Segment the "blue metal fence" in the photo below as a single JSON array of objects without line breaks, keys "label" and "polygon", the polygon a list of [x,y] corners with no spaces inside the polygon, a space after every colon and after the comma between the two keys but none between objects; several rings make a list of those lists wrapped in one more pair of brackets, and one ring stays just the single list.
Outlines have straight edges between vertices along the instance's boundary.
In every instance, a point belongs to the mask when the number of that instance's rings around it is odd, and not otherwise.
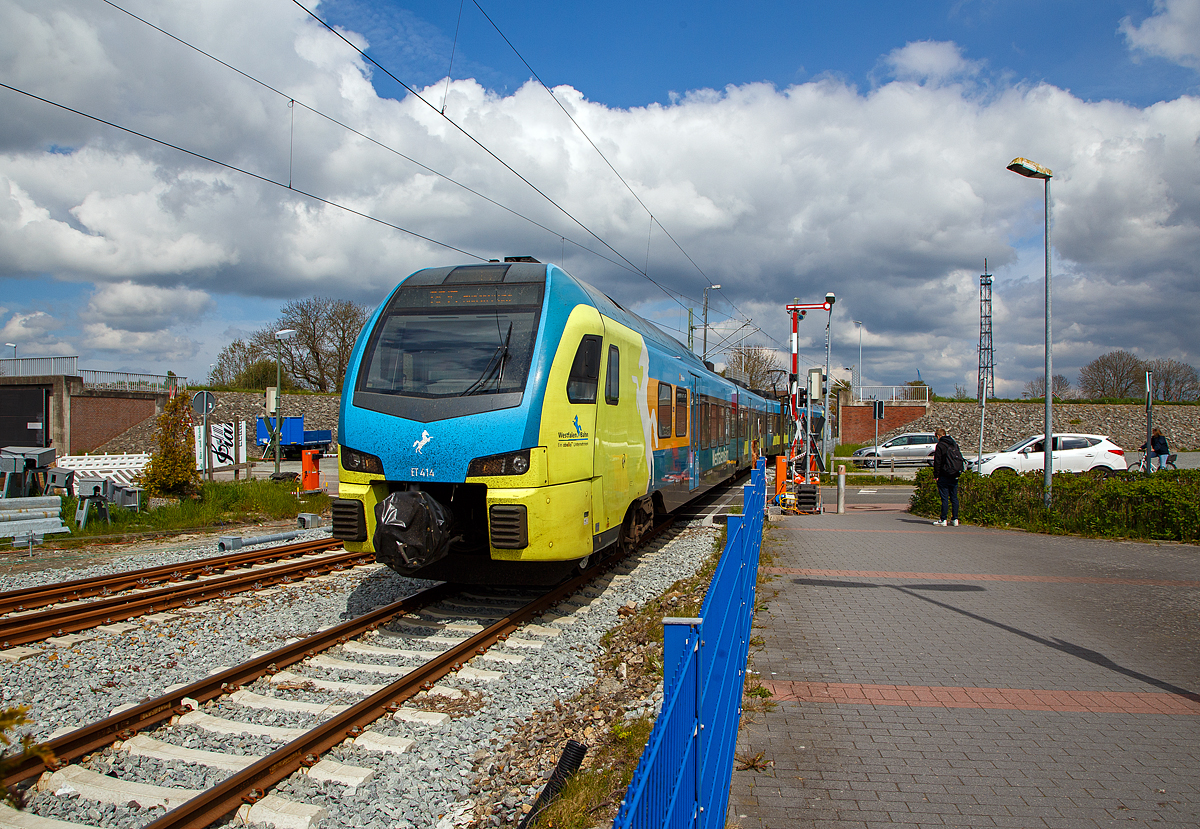
[{"label": "blue metal fence", "polygon": [[664,619],[664,704],[613,825],[615,829],[643,829],[672,827],[723,828],[740,716],[762,534],[765,494],[765,464],[761,459],[743,490],[743,515],[729,516],[726,545],[704,601],[700,618]]}]

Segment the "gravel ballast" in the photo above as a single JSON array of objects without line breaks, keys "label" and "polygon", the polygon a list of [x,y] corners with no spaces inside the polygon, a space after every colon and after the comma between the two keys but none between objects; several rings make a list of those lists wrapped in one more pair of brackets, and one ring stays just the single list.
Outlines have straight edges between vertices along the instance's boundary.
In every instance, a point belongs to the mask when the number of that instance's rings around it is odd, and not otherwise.
[{"label": "gravel ballast", "polygon": [[[499,792],[475,793],[476,763],[491,754],[534,712],[549,709],[595,682],[601,637],[621,620],[620,608],[641,606],[696,570],[712,552],[717,530],[697,523],[678,529],[673,539],[652,541],[618,572],[632,577],[618,575],[574,604],[592,600],[558,636],[541,638],[541,649],[497,648],[524,657],[518,665],[474,659],[471,666],[504,674],[498,682],[470,681],[450,675],[438,683],[460,688],[468,698],[452,702],[422,694],[409,702],[416,708],[453,711],[451,721],[438,725],[383,718],[370,730],[415,741],[405,754],[380,754],[345,742],[329,752],[327,758],[373,770],[373,777],[355,790],[295,773],[273,790],[276,795],[321,806],[330,812],[322,827],[359,826],[374,829],[414,829],[437,826],[444,815],[462,812],[470,801],[488,797],[512,814],[535,798],[544,781]],[[161,694],[168,685],[190,682],[297,637],[409,595],[428,585],[380,567],[372,571],[354,570],[324,582],[301,581],[272,594],[219,603],[211,614],[185,614],[161,623],[132,620],[138,627],[119,636],[101,634],[66,648],[40,646],[42,653],[16,663],[0,663],[0,705],[29,704],[34,736],[45,738],[58,729],[105,717],[114,707]],[[106,750],[89,759],[91,769],[149,783],[201,789],[225,773]],[[41,792],[30,798],[29,809],[49,817],[113,827],[140,827],[162,812],[112,807]],[[242,754],[264,754],[282,744],[260,736],[213,734],[192,726],[175,726],[150,733],[154,738],[193,748]],[[225,699],[203,705],[204,713],[266,725],[306,728],[316,721],[310,715],[243,708]],[[278,691],[264,678],[246,688],[258,694],[325,703],[352,703],[361,699],[305,690]],[[293,666],[297,675],[385,685],[389,677],[357,671]],[[101,565],[105,572],[188,560],[187,550],[175,550],[152,562],[133,555]],[[347,662],[369,662],[370,658],[336,648],[327,654]],[[634,711],[654,714],[661,701],[652,693]],[[360,640],[385,647],[414,647],[380,636]],[[381,656],[376,662],[405,666],[410,660]],[[211,547],[193,552],[192,559],[214,554]],[[471,622],[470,605],[465,605],[462,620]],[[570,612],[575,605],[563,604],[557,612]],[[87,574],[73,570],[69,579]]]}]

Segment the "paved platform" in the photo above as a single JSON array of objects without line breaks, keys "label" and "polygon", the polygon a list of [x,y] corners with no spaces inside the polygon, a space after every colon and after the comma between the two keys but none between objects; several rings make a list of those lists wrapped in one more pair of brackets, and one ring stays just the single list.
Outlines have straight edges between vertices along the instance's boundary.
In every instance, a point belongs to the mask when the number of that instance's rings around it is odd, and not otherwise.
[{"label": "paved platform", "polygon": [[865,507],[840,515],[774,517],[765,541],[774,581],[762,587],[755,631],[764,641],[750,662],[774,697],[774,710],[745,714],[737,752],[743,762],[763,752],[755,768],[734,771],[728,816],[730,827],[1008,826],[1019,827],[1200,827],[1200,547],[1091,540],[970,527],[940,528],[899,510],[899,498],[867,493],[850,500]]}]

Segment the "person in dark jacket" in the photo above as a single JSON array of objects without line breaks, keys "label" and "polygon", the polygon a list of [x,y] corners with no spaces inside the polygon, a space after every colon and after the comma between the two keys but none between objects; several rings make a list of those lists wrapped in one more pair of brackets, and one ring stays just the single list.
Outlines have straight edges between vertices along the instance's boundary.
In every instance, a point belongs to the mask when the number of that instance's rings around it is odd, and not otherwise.
[{"label": "person in dark jacket", "polygon": [[958,478],[962,469],[951,461],[952,455],[961,460],[961,452],[953,438],[949,436],[944,428],[938,428],[935,432],[937,443],[933,457],[933,469],[941,502],[940,520],[933,523],[938,526],[947,526],[948,505],[952,507],[952,526],[958,526],[959,501],[957,492]]},{"label": "person in dark jacket", "polygon": [[[1170,453],[1169,446],[1167,440],[1158,428],[1154,428],[1152,432],[1149,455],[1146,466],[1148,470],[1152,461],[1157,457],[1157,464],[1152,471],[1158,471],[1164,468]],[[1146,447],[1143,443],[1140,449],[1145,450]]]}]

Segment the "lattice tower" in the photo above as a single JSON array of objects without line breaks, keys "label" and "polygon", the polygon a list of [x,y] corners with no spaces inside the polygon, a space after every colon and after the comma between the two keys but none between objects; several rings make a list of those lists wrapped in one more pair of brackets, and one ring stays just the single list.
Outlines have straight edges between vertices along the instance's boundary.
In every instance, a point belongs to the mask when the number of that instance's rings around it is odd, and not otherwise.
[{"label": "lattice tower", "polygon": [[994,396],[994,357],[992,333],[992,275],[987,272],[987,261],[986,258],[984,272],[980,277],[980,323],[977,398],[981,403],[985,396]]}]

